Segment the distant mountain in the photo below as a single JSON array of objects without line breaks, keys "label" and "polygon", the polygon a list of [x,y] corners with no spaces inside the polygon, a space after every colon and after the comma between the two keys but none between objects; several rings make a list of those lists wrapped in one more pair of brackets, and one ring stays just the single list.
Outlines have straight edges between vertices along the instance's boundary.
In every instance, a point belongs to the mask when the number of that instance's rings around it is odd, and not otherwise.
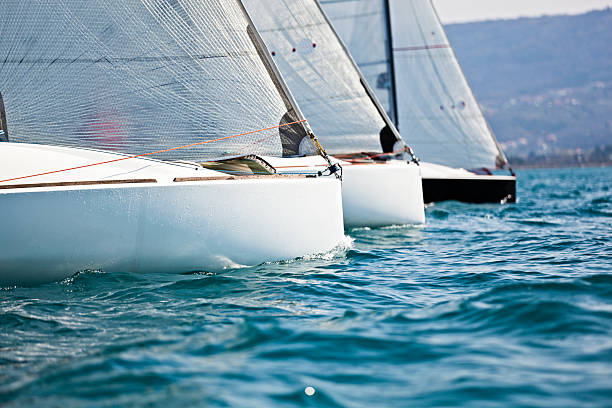
[{"label": "distant mountain", "polygon": [[574,16],[550,16],[446,25],[447,34],[462,67],[497,137],[509,156],[519,157],[560,154],[564,152],[586,150],[605,145],[612,145],[612,10],[608,9]]}]

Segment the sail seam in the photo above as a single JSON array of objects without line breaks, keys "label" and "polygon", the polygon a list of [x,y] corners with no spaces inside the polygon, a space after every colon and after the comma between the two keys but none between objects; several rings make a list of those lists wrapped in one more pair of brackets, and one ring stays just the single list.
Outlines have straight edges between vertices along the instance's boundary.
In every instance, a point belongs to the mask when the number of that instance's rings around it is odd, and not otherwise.
[{"label": "sail seam", "polygon": [[411,51],[427,50],[434,49],[441,49],[450,48],[450,44],[439,44],[435,45],[415,46],[413,46],[394,48],[393,49],[394,52]]},{"label": "sail seam", "polygon": [[214,54],[208,55],[200,54],[202,55],[184,56],[171,56],[149,57],[127,57],[119,58],[115,57],[111,58],[104,57],[100,58],[72,58],[22,59],[7,59],[1,62],[4,64],[47,64],[45,65],[60,64],[84,63],[88,64],[97,63],[137,62],[170,62],[188,60],[197,60],[246,56],[258,55],[256,53],[250,52],[235,52],[237,53]]}]

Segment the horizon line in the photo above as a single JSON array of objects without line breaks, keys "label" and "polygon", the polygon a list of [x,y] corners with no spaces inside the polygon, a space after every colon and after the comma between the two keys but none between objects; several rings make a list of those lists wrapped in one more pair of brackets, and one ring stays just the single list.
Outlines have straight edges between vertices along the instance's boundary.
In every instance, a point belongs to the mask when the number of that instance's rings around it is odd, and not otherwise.
[{"label": "horizon line", "polygon": [[612,9],[612,5],[601,8],[596,8],[585,11],[576,12],[548,13],[533,14],[510,16],[491,17],[487,17],[472,19],[460,19],[444,20],[439,12],[439,8],[436,7],[441,21],[443,25],[458,24],[463,24],[498,21],[508,21],[522,19],[532,19],[548,17],[577,16],[600,11],[608,11]]}]

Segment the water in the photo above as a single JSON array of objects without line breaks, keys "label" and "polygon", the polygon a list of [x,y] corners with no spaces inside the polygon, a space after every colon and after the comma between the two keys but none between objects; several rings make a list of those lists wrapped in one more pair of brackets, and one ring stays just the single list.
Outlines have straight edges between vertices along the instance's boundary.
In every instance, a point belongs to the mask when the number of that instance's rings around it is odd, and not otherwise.
[{"label": "water", "polygon": [[253,407],[330,406],[456,406],[479,407],[535,406],[600,407],[612,405],[612,168],[521,171],[518,205],[467,205],[446,202],[429,208],[426,227],[351,230],[352,247],[322,257],[229,271],[221,274],[177,276],[85,273],[63,282],[32,288],[16,288],[0,290],[0,402],[10,406],[244,406]]}]

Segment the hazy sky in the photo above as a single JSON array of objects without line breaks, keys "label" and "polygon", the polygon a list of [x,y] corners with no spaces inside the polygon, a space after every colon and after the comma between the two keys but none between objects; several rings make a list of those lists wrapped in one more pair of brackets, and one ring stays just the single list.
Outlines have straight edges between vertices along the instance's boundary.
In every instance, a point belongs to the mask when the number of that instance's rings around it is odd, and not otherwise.
[{"label": "hazy sky", "polygon": [[490,19],[507,18],[515,18],[521,16],[537,16],[545,14],[576,14],[585,12],[594,9],[601,9],[612,5],[612,0],[433,0],[443,23],[471,21]]}]

